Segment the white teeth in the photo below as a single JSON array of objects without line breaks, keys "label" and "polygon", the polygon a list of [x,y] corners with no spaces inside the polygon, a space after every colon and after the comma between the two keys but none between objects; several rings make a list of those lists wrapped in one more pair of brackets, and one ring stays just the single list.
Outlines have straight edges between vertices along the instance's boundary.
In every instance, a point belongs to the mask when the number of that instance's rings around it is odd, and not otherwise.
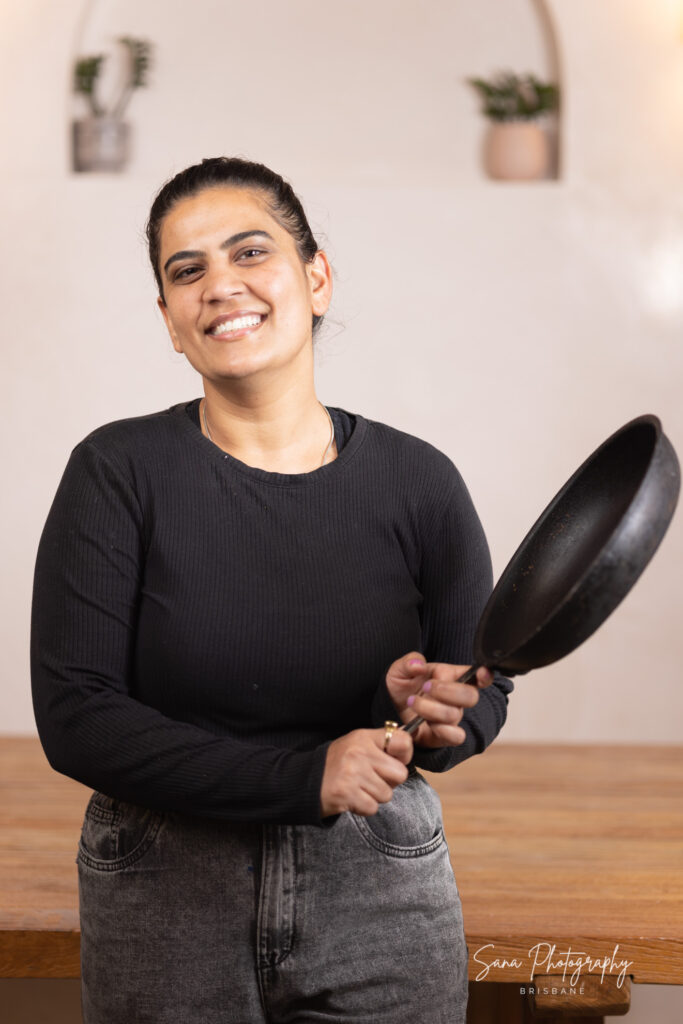
[{"label": "white teeth", "polygon": [[249,315],[226,321],[213,328],[209,333],[215,335],[219,335],[244,328],[259,325],[262,319],[260,315]]}]

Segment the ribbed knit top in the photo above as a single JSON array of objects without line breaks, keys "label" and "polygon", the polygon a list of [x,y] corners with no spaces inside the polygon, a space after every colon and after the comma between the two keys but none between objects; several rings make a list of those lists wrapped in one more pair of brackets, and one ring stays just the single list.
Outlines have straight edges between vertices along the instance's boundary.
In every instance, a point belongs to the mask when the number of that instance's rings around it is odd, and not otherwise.
[{"label": "ribbed knit top", "polygon": [[[328,742],[355,728],[377,726],[396,714],[383,680],[390,663],[412,650],[421,650],[429,661],[469,664],[476,624],[492,584],[487,542],[465,485],[451,461],[430,444],[378,422],[331,407],[339,455],[312,473],[282,474],[251,467],[224,452],[200,433],[197,400],[155,414],[116,422],[95,430],[72,452],[40,541],[35,577],[31,652],[34,711],[43,748],[54,769],[110,796],[154,808],[223,819],[319,824],[321,782]],[[510,682],[498,677],[463,718],[465,744],[435,751],[416,748],[415,765],[439,772],[484,749],[504,723]]]}]

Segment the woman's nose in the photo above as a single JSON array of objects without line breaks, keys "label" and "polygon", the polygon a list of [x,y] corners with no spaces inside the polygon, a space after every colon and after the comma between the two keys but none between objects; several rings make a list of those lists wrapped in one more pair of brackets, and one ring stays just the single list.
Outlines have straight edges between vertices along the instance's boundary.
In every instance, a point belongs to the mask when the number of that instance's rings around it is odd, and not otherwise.
[{"label": "woman's nose", "polygon": [[245,286],[239,268],[230,263],[226,263],[207,267],[203,280],[203,296],[206,301],[213,301],[222,300],[245,291]]}]

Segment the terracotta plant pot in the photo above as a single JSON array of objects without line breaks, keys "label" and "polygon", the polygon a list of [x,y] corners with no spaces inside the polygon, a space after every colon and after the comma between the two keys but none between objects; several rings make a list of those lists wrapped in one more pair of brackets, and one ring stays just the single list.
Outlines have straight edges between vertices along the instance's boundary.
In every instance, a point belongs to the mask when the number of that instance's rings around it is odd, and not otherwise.
[{"label": "terracotta plant pot", "polygon": [[491,178],[501,180],[536,180],[547,176],[550,164],[550,153],[547,135],[539,125],[532,121],[513,121],[509,122],[490,122],[484,143],[484,162],[487,173]]},{"label": "terracotta plant pot", "polygon": [[115,118],[105,117],[91,117],[73,121],[73,169],[78,172],[117,172],[123,170],[130,156],[130,125]]}]

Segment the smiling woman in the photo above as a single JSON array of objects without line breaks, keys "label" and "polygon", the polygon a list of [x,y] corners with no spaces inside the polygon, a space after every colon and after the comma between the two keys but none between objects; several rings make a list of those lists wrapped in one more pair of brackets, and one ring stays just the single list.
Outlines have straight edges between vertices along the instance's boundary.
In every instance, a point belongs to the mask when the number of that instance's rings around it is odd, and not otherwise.
[{"label": "smiling woman", "polygon": [[[443,835],[439,800],[417,769],[444,771],[490,744],[505,720],[509,682],[480,669],[477,688],[457,682],[471,654],[474,630],[492,583],[487,543],[463,481],[448,458],[423,441],[344,409],[321,405],[313,381],[313,333],[331,301],[331,271],[290,185],[262,165],[219,157],[186,169],[161,188],[150,213],[148,236],[161,310],[173,344],[200,374],[204,395],[165,411],[100,427],[74,449],[46,524],[37,559],[33,604],[32,665],[34,707],[41,740],[51,766],[93,788],[78,847],[84,1024],[187,1021],[229,1024],[321,1021],[463,1024],[467,998],[467,958],[460,902]],[[412,737],[396,727],[420,715],[424,721]]]},{"label": "smiling woman", "polygon": [[[331,292],[331,271],[325,254],[319,251],[303,263],[294,239],[275,219],[259,194],[240,188],[209,188],[176,204],[165,217],[159,240],[163,292],[158,301],[174,346],[203,377],[205,393],[203,412],[215,424],[216,436],[226,439],[226,450],[240,451],[238,437],[228,438],[230,412],[225,407],[225,381],[241,382],[237,392],[246,402],[271,396],[275,402],[284,391],[301,391],[301,383],[313,378],[312,316],[321,318],[327,309]],[[328,432],[328,420],[308,389],[312,433]],[[264,452],[259,462],[268,461]]]}]

